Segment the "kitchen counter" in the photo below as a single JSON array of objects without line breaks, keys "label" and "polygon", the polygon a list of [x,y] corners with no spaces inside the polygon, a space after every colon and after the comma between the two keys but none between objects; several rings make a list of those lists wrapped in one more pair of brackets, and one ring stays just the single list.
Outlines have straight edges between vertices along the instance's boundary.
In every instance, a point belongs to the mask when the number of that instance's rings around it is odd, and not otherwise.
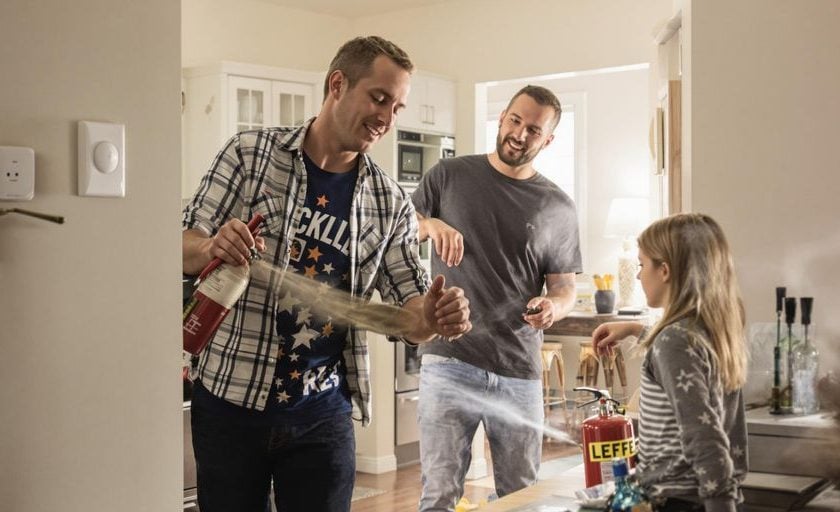
[{"label": "kitchen counter", "polygon": [[648,315],[624,315],[587,313],[574,311],[562,319],[557,321],[550,327],[543,331],[545,335],[562,336],[591,337],[592,333],[597,326],[603,323],[618,321],[636,321],[644,323],[648,320]]}]

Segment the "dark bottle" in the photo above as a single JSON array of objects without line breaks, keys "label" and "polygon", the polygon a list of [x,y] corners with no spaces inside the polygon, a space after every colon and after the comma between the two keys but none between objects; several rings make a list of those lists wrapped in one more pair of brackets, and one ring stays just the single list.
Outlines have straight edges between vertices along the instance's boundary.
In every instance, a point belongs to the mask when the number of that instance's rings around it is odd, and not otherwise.
[{"label": "dark bottle", "polygon": [[610,500],[608,510],[618,512],[652,512],[652,507],[648,498],[639,485],[628,479],[628,468],[625,459],[614,459],[612,468],[615,482],[615,491]]}]

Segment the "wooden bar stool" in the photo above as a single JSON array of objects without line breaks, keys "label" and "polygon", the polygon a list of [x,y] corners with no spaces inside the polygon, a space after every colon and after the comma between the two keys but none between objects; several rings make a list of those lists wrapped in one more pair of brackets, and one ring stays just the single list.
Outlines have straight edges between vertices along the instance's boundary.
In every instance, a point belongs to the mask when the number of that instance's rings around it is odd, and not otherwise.
[{"label": "wooden bar stool", "polygon": [[[598,389],[608,389],[611,397],[624,403],[627,399],[627,382],[625,360],[620,347],[616,346],[612,356],[598,356],[593,349],[591,342],[580,342],[579,368],[576,377],[576,387],[590,387]],[[586,411],[578,406],[592,400],[591,394],[584,392],[578,392],[575,397],[575,412],[573,422],[573,426],[579,425],[586,416]],[[598,377],[599,369],[603,370],[604,382],[603,388],[598,386]],[[616,387],[615,378],[617,372],[620,388]]]},{"label": "wooden bar stool", "polygon": [[[565,392],[563,359],[561,350],[563,344],[556,342],[544,342],[541,350],[542,362],[542,380],[544,412],[546,421],[548,421],[551,407],[559,404],[562,408],[564,423],[568,431],[570,418],[568,412]],[[553,389],[560,395],[552,395],[551,378],[553,372],[558,383],[558,388]]]}]

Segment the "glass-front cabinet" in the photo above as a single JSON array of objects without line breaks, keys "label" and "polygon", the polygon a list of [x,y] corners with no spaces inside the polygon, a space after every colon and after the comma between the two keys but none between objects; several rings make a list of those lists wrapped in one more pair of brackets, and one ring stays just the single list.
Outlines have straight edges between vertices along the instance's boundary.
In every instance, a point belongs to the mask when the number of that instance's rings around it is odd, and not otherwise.
[{"label": "glass-front cabinet", "polygon": [[294,126],[299,125],[312,116],[312,86],[304,84],[239,77],[230,77],[230,99],[233,103],[229,111],[233,117],[230,135],[247,130],[258,129],[268,126]]},{"label": "glass-front cabinet", "polygon": [[218,152],[230,137],[239,132],[274,126],[290,126],[299,125],[314,115],[320,102],[320,89],[323,83],[323,73],[318,73],[239,63],[225,62],[213,65],[187,68],[183,69],[183,108],[182,112],[183,146],[182,199],[192,195]]}]

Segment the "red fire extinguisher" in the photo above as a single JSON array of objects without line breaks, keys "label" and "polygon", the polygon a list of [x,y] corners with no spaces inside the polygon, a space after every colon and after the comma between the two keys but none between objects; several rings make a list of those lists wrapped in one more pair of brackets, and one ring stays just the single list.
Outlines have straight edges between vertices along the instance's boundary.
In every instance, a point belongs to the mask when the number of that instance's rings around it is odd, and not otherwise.
[{"label": "red fire extinguisher", "polygon": [[583,407],[598,401],[598,414],[590,417],[583,421],[582,430],[585,478],[586,486],[591,487],[614,479],[612,471],[612,460],[618,458],[623,458],[627,459],[629,469],[635,465],[636,446],[633,431],[632,420],[617,412],[618,402],[610,397],[608,391],[587,387],[576,387],[574,391],[586,391],[595,394],[595,399],[579,406]]},{"label": "red fire extinguisher", "polygon": [[[199,354],[209,342],[225,317],[247,287],[250,277],[249,265],[232,265],[224,263],[218,258],[214,258],[203,270],[197,280],[199,284],[191,299],[184,308],[183,317],[183,350],[195,355]],[[256,213],[246,225],[253,235],[264,218]],[[258,259],[260,255],[252,247],[250,261]]]}]

